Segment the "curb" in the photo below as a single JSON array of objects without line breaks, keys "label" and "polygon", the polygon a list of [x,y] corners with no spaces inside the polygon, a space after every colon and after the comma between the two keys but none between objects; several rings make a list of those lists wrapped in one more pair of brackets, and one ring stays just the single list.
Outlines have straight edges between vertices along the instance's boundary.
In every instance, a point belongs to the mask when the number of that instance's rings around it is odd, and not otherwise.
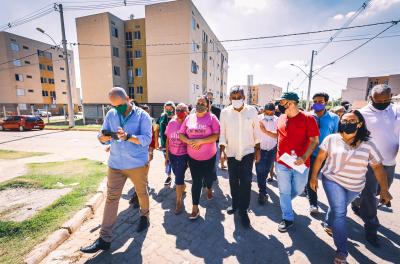
[{"label": "curb", "polygon": [[66,222],[57,230],[48,236],[45,241],[36,246],[24,259],[24,263],[29,264],[38,264],[65,241],[89,218],[94,214],[103,201],[105,197],[106,190],[107,184],[107,179],[106,176],[100,184],[95,195],[90,198],[83,208],[79,211],[70,219]]}]

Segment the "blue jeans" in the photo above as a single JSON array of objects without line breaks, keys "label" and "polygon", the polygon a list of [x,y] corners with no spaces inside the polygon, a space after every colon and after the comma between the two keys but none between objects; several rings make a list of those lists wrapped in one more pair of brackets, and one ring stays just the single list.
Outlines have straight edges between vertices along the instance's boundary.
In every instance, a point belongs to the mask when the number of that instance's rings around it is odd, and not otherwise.
[{"label": "blue jeans", "polygon": [[170,153],[169,154],[169,158],[170,166],[172,170],[175,175],[175,184],[178,185],[183,185],[184,181],[185,173],[188,167],[188,158],[189,158],[187,154],[179,156],[174,155]]},{"label": "blue jeans", "polygon": [[332,229],[335,246],[337,247],[337,254],[343,256],[348,256],[347,247],[347,229],[346,224],[347,206],[356,198],[359,193],[347,190],[337,183],[328,179],[324,176],[322,176],[322,182],[329,204],[329,208],[326,217],[326,221]]},{"label": "blue jeans", "polygon": [[294,215],[292,207],[292,200],[298,195],[303,192],[308,180],[308,168],[302,174],[281,164],[276,161],[275,166],[277,177],[280,196],[280,204],[282,212],[282,217],[284,220],[293,221],[294,219]]},{"label": "blue jeans", "polygon": [[272,149],[268,151],[269,150],[261,150],[261,157],[259,162],[255,164],[257,177],[257,181],[260,195],[261,194],[266,194],[267,185],[266,184],[266,180],[267,176],[270,171],[276,156],[276,147]]}]

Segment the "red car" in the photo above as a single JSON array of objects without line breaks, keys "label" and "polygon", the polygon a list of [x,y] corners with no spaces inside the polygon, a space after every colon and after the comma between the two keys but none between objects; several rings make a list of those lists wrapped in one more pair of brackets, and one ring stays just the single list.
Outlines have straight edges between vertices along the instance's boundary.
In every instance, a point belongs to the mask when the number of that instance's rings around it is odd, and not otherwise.
[{"label": "red car", "polygon": [[44,122],[43,121],[39,116],[27,115],[22,115],[18,116],[10,116],[6,117],[3,121],[0,121],[0,131],[9,129],[10,130],[17,130],[22,131],[27,130],[38,129],[43,130],[45,126]]}]

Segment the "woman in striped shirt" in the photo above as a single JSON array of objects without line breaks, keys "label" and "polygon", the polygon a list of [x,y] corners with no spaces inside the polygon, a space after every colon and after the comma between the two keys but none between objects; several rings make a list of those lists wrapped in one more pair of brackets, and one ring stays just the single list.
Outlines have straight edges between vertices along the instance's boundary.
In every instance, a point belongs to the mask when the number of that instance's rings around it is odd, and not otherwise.
[{"label": "woman in striped shirt", "polygon": [[336,255],[334,263],[346,263],[347,251],[347,238],[346,221],[347,207],[357,196],[364,188],[366,179],[365,176],[369,165],[372,169],[381,188],[380,198],[383,203],[388,203],[392,198],[388,191],[387,177],[382,165],[382,157],[376,147],[369,139],[370,132],[368,131],[363,117],[359,111],[355,110],[343,115],[340,120],[339,127],[339,133],[330,135],[324,139],[320,146],[320,150],[314,164],[310,182],[310,186],[315,192],[318,187],[318,172],[325,160],[325,164],[322,170],[322,183],[327,196],[330,208],[329,209],[326,218],[328,225],[333,228],[333,234],[334,242],[337,248]]}]

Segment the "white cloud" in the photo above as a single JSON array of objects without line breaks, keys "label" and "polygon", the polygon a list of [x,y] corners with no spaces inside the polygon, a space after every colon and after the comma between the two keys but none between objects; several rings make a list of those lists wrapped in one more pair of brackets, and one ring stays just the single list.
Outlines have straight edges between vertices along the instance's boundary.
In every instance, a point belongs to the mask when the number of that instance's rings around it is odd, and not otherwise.
[{"label": "white cloud", "polygon": [[354,11],[350,11],[352,12],[348,12],[345,17],[348,18],[352,17],[356,12]]},{"label": "white cloud", "polygon": [[341,14],[338,14],[334,16],[333,19],[336,20],[341,20],[345,17]]},{"label": "white cloud", "polygon": [[248,14],[263,10],[267,5],[267,0],[234,0],[234,7],[240,9],[242,9],[244,13]]}]

